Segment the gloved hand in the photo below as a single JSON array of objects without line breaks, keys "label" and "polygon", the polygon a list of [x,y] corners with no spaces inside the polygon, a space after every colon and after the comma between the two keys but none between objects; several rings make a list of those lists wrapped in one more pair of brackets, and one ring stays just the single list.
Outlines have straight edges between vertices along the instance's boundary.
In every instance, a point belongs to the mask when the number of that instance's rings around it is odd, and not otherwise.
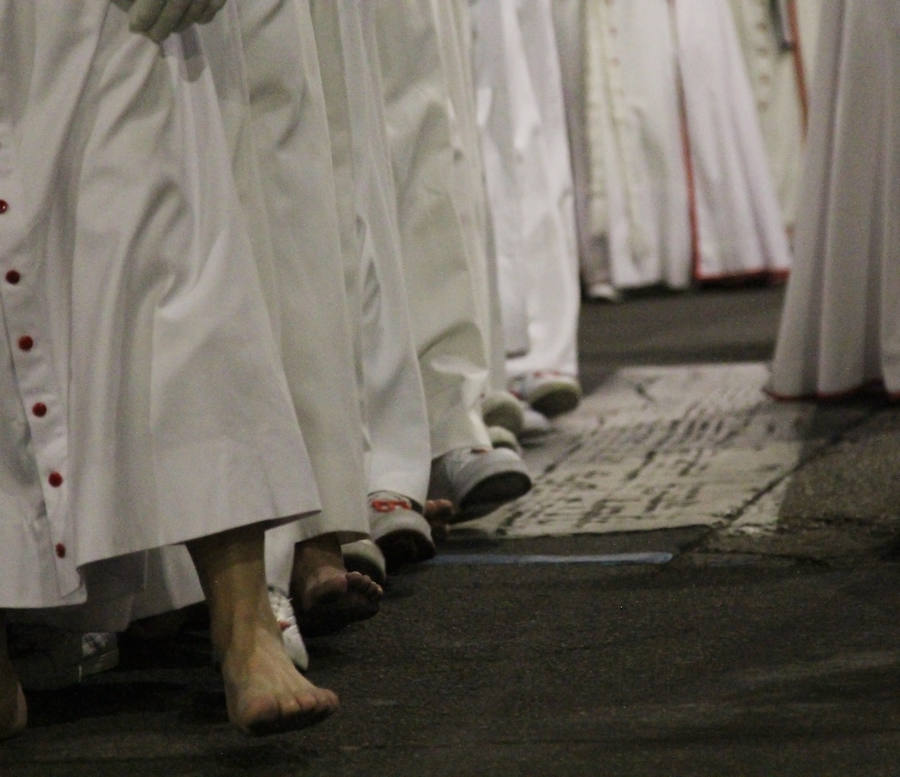
[{"label": "gloved hand", "polygon": [[170,34],[184,29],[192,24],[204,24],[210,22],[228,0],[115,0],[116,4],[128,11],[130,30],[143,34],[157,42],[161,42]]}]

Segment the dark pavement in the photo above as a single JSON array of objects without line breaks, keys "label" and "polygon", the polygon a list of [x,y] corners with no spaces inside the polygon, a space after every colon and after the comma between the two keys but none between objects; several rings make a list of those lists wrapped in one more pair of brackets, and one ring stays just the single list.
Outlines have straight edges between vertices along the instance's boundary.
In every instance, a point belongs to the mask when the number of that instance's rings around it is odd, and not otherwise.
[{"label": "dark pavement", "polygon": [[[340,693],[341,712],[315,729],[261,739],[248,739],[227,726],[222,695],[202,633],[190,633],[150,653],[125,651],[122,667],[65,692],[32,696],[32,726],[23,737],[0,745],[1,777],[238,777],[318,776],[419,777],[662,775],[842,777],[900,774],[900,621],[896,615],[900,568],[900,530],[893,530],[899,503],[900,408],[860,403],[823,409],[818,425],[836,429],[834,442],[793,485],[783,530],[760,537],[727,538],[708,527],[620,534],[510,540],[455,529],[443,546],[440,560],[391,578],[381,615],[333,637],[310,640],[311,679]],[[776,289],[734,289],[675,295],[645,295],[619,306],[587,305],[583,313],[582,356],[585,388],[597,387],[611,368],[632,364],[765,360],[771,352],[782,293]],[[584,557],[645,552],[658,563],[610,565]],[[847,413],[862,419],[853,429],[876,429],[870,436],[848,433]]]}]

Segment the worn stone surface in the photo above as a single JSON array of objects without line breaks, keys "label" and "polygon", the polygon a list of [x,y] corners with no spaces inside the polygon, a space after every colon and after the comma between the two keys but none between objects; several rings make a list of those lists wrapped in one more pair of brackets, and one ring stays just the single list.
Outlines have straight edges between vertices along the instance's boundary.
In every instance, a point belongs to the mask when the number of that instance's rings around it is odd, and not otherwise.
[{"label": "worn stone surface", "polygon": [[900,505],[900,471],[895,454],[900,448],[900,409],[875,400],[820,407],[812,403],[776,403],[763,392],[769,374],[765,363],[727,363],[723,364],[620,368],[608,375],[576,412],[558,421],[550,444],[526,451],[526,460],[536,475],[536,486],[526,498],[468,526],[473,530],[510,538],[643,531],[698,525],[714,527],[706,547],[713,552],[751,552],[826,558],[880,550],[895,532]]}]

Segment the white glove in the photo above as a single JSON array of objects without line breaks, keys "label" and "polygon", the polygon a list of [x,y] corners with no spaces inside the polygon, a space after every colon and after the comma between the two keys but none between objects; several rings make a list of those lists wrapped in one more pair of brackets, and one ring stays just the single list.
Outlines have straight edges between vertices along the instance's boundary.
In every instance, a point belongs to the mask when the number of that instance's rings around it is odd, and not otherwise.
[{"label": "white glove", "polygon": [[228,0],[116,0],[116,4],[128,9],[130,30],[143,34],[157,42],[161,42],[173,32],[181,31],[192,24],[204,24],[210,22]]}]

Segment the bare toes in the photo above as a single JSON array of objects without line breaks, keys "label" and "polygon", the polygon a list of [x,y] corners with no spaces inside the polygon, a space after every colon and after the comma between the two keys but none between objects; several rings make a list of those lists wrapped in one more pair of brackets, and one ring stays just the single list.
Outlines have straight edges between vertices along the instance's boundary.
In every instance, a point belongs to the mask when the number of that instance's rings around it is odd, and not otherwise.
[{"label": "bare toes", "polygon": [[336,632],[353,622],[373,617],[378,611],[383,590],[366,575],[353,571],[342,576],[342,590],[332,586],[328,595],[312,599],[312,605],[297,614],[301,633],[306,636],[317,636]]}]

